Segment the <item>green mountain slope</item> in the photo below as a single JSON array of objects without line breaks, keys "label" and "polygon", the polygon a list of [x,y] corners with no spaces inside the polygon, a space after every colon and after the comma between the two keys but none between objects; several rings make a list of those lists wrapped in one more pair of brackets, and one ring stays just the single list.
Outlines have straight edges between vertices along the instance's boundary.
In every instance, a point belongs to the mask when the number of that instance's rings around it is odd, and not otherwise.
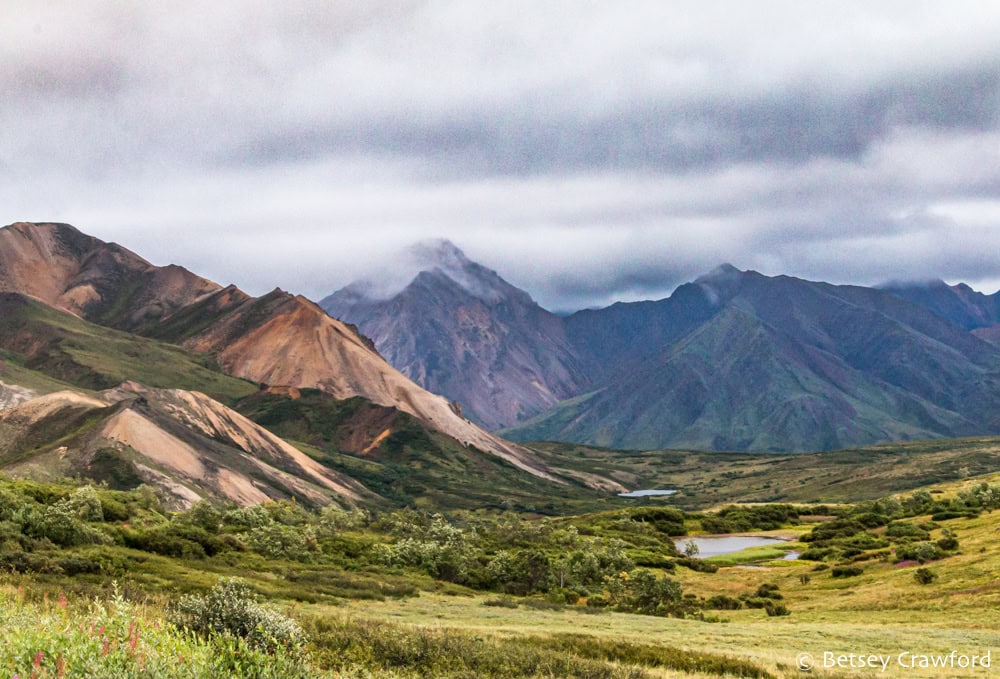
[{"label": "green mountain slope", "polygon": [[369,489],[397,505],[411,505],[442,508],[503,508],[549,513],[599,506],[621,489],[615,483],[583,472],[570,475],[571,481],[557,485],[534,476],[490,454],[460,445],[455,441],[428,428],[415,418],[398,409],[380,406],[359,398],[337,400],[316,389],[273,389],[258,392],[240,401],[235,408],[257,423],[282,437],[294,442],[327,466],[359,480]]},{"label": "green mountain slope", "polygon": [[133,380],[153,387],[178,388],[201,391],[215,398],[229,400],[248,395],[257,389],[254,384],[222,374],[208,357],[159,341],[96,325],[16,293],[0,293],[0,345],[12,382],[19,383],[26,377],[25,386],[34,386],[30,375],[15,372],[18,367],[42,374],[53,380],[85,389],[96,390],[111,388],[127,380]]},{"label": "green mountain slope", "polygon": [[[993,434],[1000,431],[1000,350],[922,308],[879,290],[825,284],[723,269],[693,285],[702,289],[700,305],[711,305],[713,314],[689,311],[678,326],[687,332],[664,345],[644,340],[642,331],[632,341],[633,351],[643,351],[620,364],[595,393],[559,404],[555,409],[502,434],[516,440],[561,440],[632,449],[681,448],[748,451],[801,451],[824,450],[896,440]],[[626,318],[631,314],[648,317],[648,305],[629,310],[623,305],[609,310],[622,333],[631,327]],[[594,324],[601,312],[592,312],[587,323]]]}]

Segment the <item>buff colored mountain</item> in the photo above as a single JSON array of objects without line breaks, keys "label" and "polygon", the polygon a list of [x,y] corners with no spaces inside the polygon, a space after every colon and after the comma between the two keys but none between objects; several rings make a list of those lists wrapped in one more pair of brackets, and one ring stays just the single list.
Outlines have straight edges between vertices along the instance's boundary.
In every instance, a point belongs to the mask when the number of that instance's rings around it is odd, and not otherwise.
[{"label": "buff colored mountain", "polygon": [[5,472],[37,478],[59,478],[72,475],[102,477],[131,486],[140,481],[166,491],[175,506],[187,506],[204,497],[223,498],[245,506],[270,499],[293,497],[308,504],[352,503],[372,495],[359,483],[317,463],[297,449],[236,412],[201,393],[174,389],[155,389],[130,382],[92,396],[70,391],[56,392],[25,401],[2,411],[0,422],[3,458],[11,461],[3,467]]},{"label": "buff colored mountain", "polygon": [[178,266],[157,267],[121,246],[91,237],[66,224],[20,222],[0,229],[0,292],[15,292],[30,296],[54,307],[105,325],[133,331],[156,321],[221,287]]},{"label": "buff colored mountain", "polygon": [[178,267],[157,267],[119,245],[105,243],[64,224],[22,222],[0,229],[0,290],[28,295],[94,322],[169,341],[216,357],[223,370],[234,376],[271,385],[318,388],[338,398],[357,396],[410,413],[432,429],[504,459],[519,468],[544,478],[554,479],[529,450],[488,433],[462,417],[459,408],[421,388],[389,365],[353,327],[332,318],[310,300],[278,290],[256,299],[231,286],[224,288]]}]

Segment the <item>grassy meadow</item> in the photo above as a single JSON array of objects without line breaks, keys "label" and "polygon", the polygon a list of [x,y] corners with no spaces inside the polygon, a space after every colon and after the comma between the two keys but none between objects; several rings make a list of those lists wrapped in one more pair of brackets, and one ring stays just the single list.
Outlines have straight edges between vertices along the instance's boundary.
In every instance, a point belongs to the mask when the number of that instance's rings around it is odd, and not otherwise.
[{"label": "grassy meadow", "polygon": [[[19,677],[99,676],[412,677],[797,677],[800,654],[809,653],[818,664],[810,676],[989,676],[988,669],[898,667],[898,654],[983,654],[1000,641],[1000,553],[994,548],[1000,523],[1000,476],[956,481],[872,501],[831,505],[728,505],[708,511],[682,512],[665,502],[564,517],[534,517],[508,512],[312,511],[285,501],[244,509],[200,503],[187,512],[166,513],[148,488],[129,491],[6,480],[0,481],[0,621],[8,642],[0,653],[0,672]],[[673,546],[685,536],[719,532],[780,537],[786,541],[705,560],[690,559]],[[891,656],[887,671],[822,667],[824,653]],[[789,549],[803,553],[802,560],[780,560]]]}]

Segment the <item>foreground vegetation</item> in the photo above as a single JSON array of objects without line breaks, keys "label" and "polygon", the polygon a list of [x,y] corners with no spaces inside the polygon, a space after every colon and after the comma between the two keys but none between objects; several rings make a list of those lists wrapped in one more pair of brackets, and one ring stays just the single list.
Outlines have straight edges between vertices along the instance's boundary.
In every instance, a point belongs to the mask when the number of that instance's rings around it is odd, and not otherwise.
[{"label": "foreground vegetation", "polygon": [[[166,513],[152,489],[120,490],[0,479],[0,565],[7,574],[0,588],[0,615],[11,640],[0,655],[0,668],[20,676],[251,676],[520,677],[795,676],[794,649],[816,652],[869,644],[891,649],[906,643],[933,649],[991,643],[975,629],[996,624],[998,554],[992,548],[1000,490],[995,479],[973,480],[850,505],[730,505],[711,512],[686,512],[660,504],[555,519],[500,512],[345,511],[331,507],[315,513],[288,501],[247,508],[199,503],[186,512]],[[769,547],[712,561],[693,558],[678,550],[674,541],[702,533],[762,533],[786,537],[804,559],[770,562],[777,554]]]}]

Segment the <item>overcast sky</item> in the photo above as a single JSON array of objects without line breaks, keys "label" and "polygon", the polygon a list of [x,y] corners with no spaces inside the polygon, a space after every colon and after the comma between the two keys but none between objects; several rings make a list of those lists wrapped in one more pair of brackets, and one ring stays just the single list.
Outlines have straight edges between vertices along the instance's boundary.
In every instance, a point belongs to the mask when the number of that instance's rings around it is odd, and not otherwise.
[{"label": "overcast sky", "polygon": [[151,2],[4,0],[0,34],[0,222],[58,220],[133,249],[157,264],[178,263],[224,284],[232,282],[257,295],[277,286],[316,298],[392,264],[392,253],[420,239],[444,237],[556,310],[658,296],[725,261],[762,272],[868,285],[891,279],[962,279],[989,293],[1000,287],[1000,2],[887,1],[691,2],[482,1],[426,2],[228,0]]}]

